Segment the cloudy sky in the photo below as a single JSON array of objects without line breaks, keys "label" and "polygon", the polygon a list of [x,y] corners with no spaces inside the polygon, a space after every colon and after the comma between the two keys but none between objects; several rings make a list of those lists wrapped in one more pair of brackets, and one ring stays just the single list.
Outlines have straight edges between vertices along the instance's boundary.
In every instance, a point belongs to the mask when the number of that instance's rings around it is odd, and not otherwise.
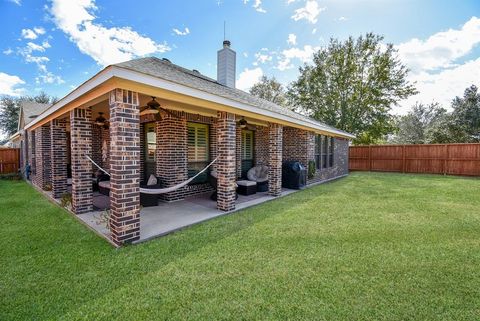
[{"label": "cloudy sky", "polygon": [[298,76],[298,67],[310,61],[314,51],[323,46],[332,37],[344,39],[350,35],[356,36],[371,31],[385,36],[385,41],[392,43],[398,48],[400,57],[411,70],[410,78],[417,83],[419,94],[395,107],[395,113],[404,113],[414,101],[426,102],[438,101],[447,107],[452,98],[461,94],[466,87],[472,84],[480,85],[480,0],[474,0],[195,0],[187,1],[65,0],[0,0],[1,23],[0,52],[0,94],[18,95],[33,94],[42,90],[52,95],[61,97],[108,65],[141,56],[151,55],[168,58],[173,62],[191,69],[196,69],[209,76],[216,78],[216,53],[223,40],[223,25],[226,20],[226,34],[237,54],[237,87],[246,90],[262,75],[274,76],[286,85]]}]

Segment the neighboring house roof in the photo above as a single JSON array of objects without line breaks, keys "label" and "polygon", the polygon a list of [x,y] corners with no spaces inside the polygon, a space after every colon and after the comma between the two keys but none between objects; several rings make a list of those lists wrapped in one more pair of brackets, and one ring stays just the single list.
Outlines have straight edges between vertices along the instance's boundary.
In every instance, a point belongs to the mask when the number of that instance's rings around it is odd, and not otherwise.
[{"label": "neighboring house roof", "polygon": [[354,138],[353,135],[320,122],[263,99],[257,97],[238,89],[225,86],[219,83],[215,80],[201,74],[195,70],[190,70],[174,64],[166,59],[161,59],[154,57],[148,57],[131,60],[113,65],[114,66],[142,73],[190,87],[215,95],[230,99],[268,111],[276,113],[309,123],[319,129],[349,137]]},{"label": "neighboring house roof", "polygon": [[22,101],[20,104],[20,109],[18,125],[18,130],[21,130],[27,125],[34,119],[41,114],[51,106],[50,104],[46,104],[38,103],[34,101]]}]

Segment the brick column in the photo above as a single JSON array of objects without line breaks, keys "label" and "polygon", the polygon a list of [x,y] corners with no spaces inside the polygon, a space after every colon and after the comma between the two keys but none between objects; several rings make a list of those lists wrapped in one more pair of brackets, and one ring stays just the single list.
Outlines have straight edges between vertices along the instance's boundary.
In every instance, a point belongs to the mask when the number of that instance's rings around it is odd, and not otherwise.
[{"label": "brick column", "polygon": [[140,123],[139,132],[140,130],[140,181],[147,181],[148,179],[149,178],[145,178],[145,170],[146,154],[145,129],[145,125],[144,123]]},{"label": "brick column", "polygon": [[138,93],[120,89],[115,89],[110,94],[109,102],[110,106],[110,170],[111,178],[110,182],[111,186],[110,195],[110,219],[109,223],[112,241],[116,244],[120,245],[140,239],[140,194],[139,190],[140,168],[140,134],[139,130],[140,126],[139,118],[138,97]]},{"label": "brick column", "polygon": [[[185,181],[188,177],[187,164],[187,121],[184,113],[181,113],[178,118],[169,114],[164,114],[161,121],[156,122],[156,138],[157,142],[156,159],[156,173],[160,180],[161,184],[165,187],[170,187]],[[161,199],[168,201],[174,201],[184,199],[184,187],[172,192],[160,195]]]},{"label": "brick column", "polygon": [[36,176],[36,185],[42,189],[46,189],[50,186],[51,188],[51,145],[50,124],[48,123],[38,128],[36,132],[35,139],[35,145]]},{"label": "brick column", "polygon": [[36,167],[35,152],[36,154],[35,147],[35,131],[32,131],[28,132],[28,161],[30,165],[30,169],[31,171],[30,175],[30,179],[32,183],[36,184],[36,176],[35,178],[36,171]]},{"label": "brick column", "polygon": [[87,155],[91,157],[92,141],[92,132],[91,109],[76,108],[70,112],[71,136],[71,159],[72,181],[72,208],[75,213],[79,214],[92,211],[93,207],[92,202],[92,167],[91,163],[85,156]]},{"label": "brick column", "polygon": [[268,174],[269,180],[269,194],[273,196],[278,196],[281,194],[282,186],[282,158],[283,128],[280,124],[270,123],[268,129],[268,136],[269,140],[268,153],[269,154],[268,161],[269,170]]},{"label": "brick column", "polygon": [[236,132],[235,115],[230,113],[222,112],[218,112],[217,133],[217,153],[218,157],[217,166],[217,173],[218,177],[217,182],[217,208],[224,211],[232,210],[235,208],[236,186],[236,139],[235,141]]},{"label": "brick column", "polygon": [[67,148],[66,125],[66,119],[56,119],[51,121],[50,125],[51,127],[51,160],[52,182],[52,196],[55,198],[60,198],[63,194],[67,193]]},{"label": "brick column", "polygon": [[[103,167],[102,156],[102,144],[103,140],[102,135],[103,130],[102,126],[99,126],[94,123],[92,123],[92,149],[91,154],[92,152],[92,158],[99,166]],[[97,171],[97,167],[92,163],[92,172],[96,172]]]},{"label": "brick column", "polygon": [[242,157],[241,153],[242,135],[241,137],[242,130],[238,125],[236,128],[236,174],[237,179],[238,178],[240,178],[242,173],[241,172]]}]

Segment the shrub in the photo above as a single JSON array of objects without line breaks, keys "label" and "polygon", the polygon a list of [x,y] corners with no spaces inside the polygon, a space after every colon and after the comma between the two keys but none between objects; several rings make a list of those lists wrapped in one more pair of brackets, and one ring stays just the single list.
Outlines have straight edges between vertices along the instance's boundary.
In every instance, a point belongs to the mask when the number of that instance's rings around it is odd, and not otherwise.
[{"label": "shrub", "polygon": [[72,201],[72,197],[71,193],[66,193],[61,196],[61,206],[65,208],[69,207],[71,205]]},{"label": "shrub", "polygon": [[22,178],[19,173],[8,173],[6,174],[0,174],[0,179],[9,180],[21,180]]},{"label": "shrub", "polygon": [[307,175],[309,179],[310,179],[314,178],[316,170],[315,162],[312,160],[311,159],[308,163],[308,171]]}]

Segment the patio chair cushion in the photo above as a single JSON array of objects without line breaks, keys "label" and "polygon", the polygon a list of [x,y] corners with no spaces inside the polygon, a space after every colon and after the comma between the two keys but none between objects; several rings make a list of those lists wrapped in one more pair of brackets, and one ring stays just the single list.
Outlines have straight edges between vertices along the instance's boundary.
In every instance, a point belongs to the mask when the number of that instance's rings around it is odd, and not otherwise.
[{"label": "patio chair cushion", "polygon": [[237,185],[240,186],[256,186],[257,183],[255,181],[243,180],[239,180],[241,181],[237,181]]},{"label": "patio chair cushion", "polygon": [[152,174],[151,174],[147,182],[147,186],[157,185],[158,181],[156,177]]},{"label": "patio chair cushion", "polygon": [[110,189],[110,181],[101,181],[98,183],[99,187],[101,187],[105,189]]},{"label": "patio chair cushion", "polygon": [[247,176],[248,180],[256,182],[264,182],[268,181],[268,167],[264,165],[260,165],[253,167],[247,172]]}]

